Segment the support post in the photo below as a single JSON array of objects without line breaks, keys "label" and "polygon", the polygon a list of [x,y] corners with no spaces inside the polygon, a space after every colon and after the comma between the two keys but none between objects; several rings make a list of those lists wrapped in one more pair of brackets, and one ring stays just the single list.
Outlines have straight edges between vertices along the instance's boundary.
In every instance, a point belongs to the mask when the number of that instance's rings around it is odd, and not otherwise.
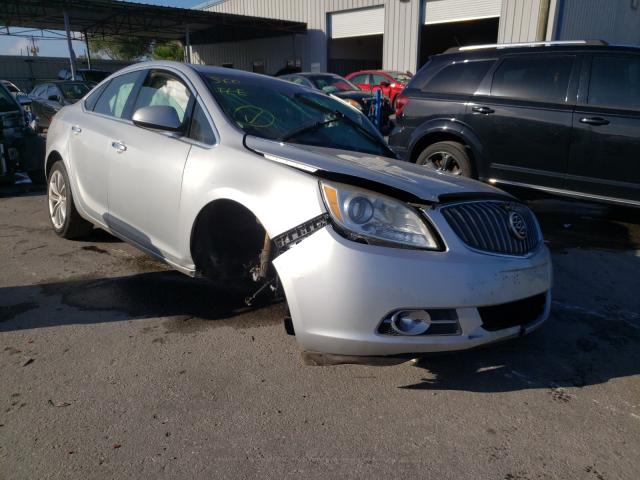
[{"label": "support post", "polygon": [[88,69],[91,69],[91,56],[90,51],[89,40],[87,31],[84,32],[84,37],[86,49],[87,63]]},{"label": "support post", "polygon": [[68,12],[65,10],[63,13],[68,47],[71,72],[71,76],[72,80],[76,80],[76,60],[72,45],[70,28],[69,21]]},{"label": "support post", "polygon": [[185,45],[185,62],[187,63],[191,63],[191,49],[190,30],[189,25],[186,26]]}]

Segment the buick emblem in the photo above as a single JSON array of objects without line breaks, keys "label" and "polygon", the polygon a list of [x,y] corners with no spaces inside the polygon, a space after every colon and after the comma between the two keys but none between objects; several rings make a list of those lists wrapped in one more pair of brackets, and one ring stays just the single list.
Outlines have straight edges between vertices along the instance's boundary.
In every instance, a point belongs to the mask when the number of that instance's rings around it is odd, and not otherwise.
[{"label": "buick emblem", "polygon": [[524,217],[519,213],[515,211],[511,211],[508,217],[510,233],[519,240],[525,240],[527,236],[528,230],[526,222]]}]

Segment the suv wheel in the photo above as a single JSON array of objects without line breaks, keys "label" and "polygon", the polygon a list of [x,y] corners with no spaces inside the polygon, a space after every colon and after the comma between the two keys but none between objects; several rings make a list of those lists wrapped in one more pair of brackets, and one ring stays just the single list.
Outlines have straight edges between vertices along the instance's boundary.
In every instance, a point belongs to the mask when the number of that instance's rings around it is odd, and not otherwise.
[{"label": "suv wheel", "polygon": [[81,217],[75,207],[68,176],[66,169],[62,161],[57,161],[52,167],[49,175],[47,192],[48,208],[52,225],[56,234],[64,238],[71,239],[80,237],[89,234],[93,228],[92,224]]},{"label": "suv wheel", "polygon": [[416,161],[416,164],[421,165],[434,170],[467,177],[472,177],[473,173],[471,161],[464,145],[453,141],[438,142],[427,147],[419,156]]}]

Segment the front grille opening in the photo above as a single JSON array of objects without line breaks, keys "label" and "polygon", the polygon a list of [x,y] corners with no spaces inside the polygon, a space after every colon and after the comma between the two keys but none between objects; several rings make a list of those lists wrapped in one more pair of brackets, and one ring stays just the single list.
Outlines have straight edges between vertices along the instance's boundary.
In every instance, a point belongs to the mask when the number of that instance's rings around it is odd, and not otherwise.
[{"label": "front grille opening", "polygon": [[[539,245],[541,240],[537,223],[533,214],[526,206],[515,202],[491,201],[473,201],[442,207],[442,214],[452,229],[465,244],[472,248],[483,251],[509,255],[525,255],[536,249]],[[510,221],[510,215],[516,214],[522,229],[518,238]]]},{"label": "front grille opening", "polygon": [[[454,335],[460,335],[461,331],[456,310],[454,309],[425,309],[429,314],[431,321],[429,328],[423,333],[416,336]],[[391,318],[394,312],[384,319],[379,326],[377,331],[379,334],[395,336],[404,336],[394,330],[391,324]]]},{"label": "front grille opening", "polygon": [[517,301],[494,306],[480,307],[478,309],[482,322],[482,326],[485,330],[492,331],[496,331],[516,326],[523,326],[535,321],[544,313],[546,302],[546,292]]}]

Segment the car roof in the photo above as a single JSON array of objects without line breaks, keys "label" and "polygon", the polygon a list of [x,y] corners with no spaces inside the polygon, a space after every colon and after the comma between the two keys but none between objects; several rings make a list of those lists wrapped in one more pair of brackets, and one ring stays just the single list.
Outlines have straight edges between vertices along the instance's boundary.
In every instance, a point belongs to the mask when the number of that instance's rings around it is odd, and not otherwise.
[{"label": "car roof", "polygon": [[461,47],[453,47],[442,53],[434,56],[439,57],[452,56],[459,56],[463,55],[469,58],[478,57],[489,54],[494,57],[497,52],[500,55],[516,53],[541,53],[564,52],[578,52],[582,53],[593,52],[627,52],[640,53],[640,47],[623,45],[610,45],[605,42],[596,40],[597,41],[573,41],[521,43],[509,44],[481,45]]}]

